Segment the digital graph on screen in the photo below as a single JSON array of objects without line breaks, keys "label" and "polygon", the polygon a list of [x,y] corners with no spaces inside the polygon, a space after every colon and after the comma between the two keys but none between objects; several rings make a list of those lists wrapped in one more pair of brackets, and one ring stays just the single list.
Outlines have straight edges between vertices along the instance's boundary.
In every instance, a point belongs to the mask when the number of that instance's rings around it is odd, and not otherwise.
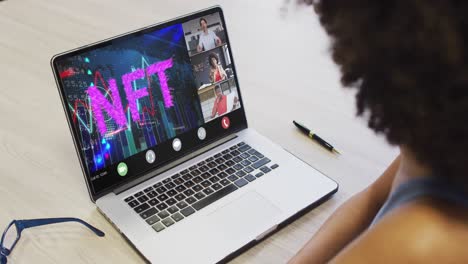
[{"label": "digital graph on screen", "polygon": [[117,42],[113,41],[112,45],[89,51],[63,60],[57,63],[73,125],[79,137],[87,168],[92,173],[191,130],[203,124],[203,119],[189,56],[185,43],[182,25],[175,25],[157,31],[144,34]]}]

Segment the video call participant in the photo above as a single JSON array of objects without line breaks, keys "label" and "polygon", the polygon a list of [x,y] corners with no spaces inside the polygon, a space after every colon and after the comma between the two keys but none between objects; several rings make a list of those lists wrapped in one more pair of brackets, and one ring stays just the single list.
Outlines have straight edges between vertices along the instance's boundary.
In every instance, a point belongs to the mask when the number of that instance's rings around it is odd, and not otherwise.
[{"label": "video call participant", "polygon": [[210,72],[210,80],[213,84],[214,83],[227,79],[227,75],[221,64],[219,63],[219,59],[217,55],[218,54],[212,53],[209,54]]},{"label": "video call participant", "polygon": [[197,47],[197,51],[199,52],[206,51],[216,48],[216,47],[221,45],[222,43],[221,39],[211,30],[208,29],[208,24],[206,19],[205,18],[201,18],[199,23],[203,32],[199,35],[199,43]]},{"label": "video call participant", "polygon": [[215,89],[216,98],[213,106],[211,118],[217,117],[215,116],[217,115],[222,115],[227,112],[227,96],[222,93],[222,90],[220,86],[216,84]]}]

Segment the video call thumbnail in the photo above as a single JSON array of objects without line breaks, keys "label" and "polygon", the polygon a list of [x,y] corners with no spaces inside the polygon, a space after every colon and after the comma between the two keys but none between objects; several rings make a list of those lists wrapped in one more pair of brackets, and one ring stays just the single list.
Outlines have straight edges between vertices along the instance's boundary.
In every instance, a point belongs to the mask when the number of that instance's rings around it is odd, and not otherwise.
[{"label": "video call thumbnail", "polygon": [[214,14],[195,19],[183,24],[187,46],[192,64],[196,84],[198,88],[198,93],[205,123],[240,108],[240,99],[234,76],[233,66],[225,31],[219,13]]}]

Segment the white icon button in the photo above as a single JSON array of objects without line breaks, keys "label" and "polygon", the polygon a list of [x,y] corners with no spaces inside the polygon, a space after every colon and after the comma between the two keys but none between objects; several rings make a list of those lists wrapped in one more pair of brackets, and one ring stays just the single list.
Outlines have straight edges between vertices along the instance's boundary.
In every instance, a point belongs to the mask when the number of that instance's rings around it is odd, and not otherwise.
[{"label": "white icon button", "polygon": [[151,164],[155,162],[156,156],[154,151],[152,150],[148,150],[146,153],[146,161]]},{"label": "white icon button", "polygon": [[182,147],[182,141],[181,143],[180,139],[176,138],[175,140],[174,138],[172,145],[174,150],[176,151],[180,151]]},{"label": "white icon button", "polygon": [[202,140],[204,140],[206,137],[206,130],[202,127],[201,126],[198,130],[197,134],[199,139]]}]

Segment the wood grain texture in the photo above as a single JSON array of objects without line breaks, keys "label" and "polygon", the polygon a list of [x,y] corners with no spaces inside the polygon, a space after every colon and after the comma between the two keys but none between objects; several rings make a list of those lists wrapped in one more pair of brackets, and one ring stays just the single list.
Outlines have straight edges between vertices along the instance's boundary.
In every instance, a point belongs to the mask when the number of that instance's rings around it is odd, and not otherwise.
[{"label": "wood grain texture", "polygon": [[[284,263],[308,240],[338,205],[374,180],[396,155],[397,150],[387,145],[384,139],[368,130],[364,121],[355,117],[354,92],[340,88],[338,68],[329,59],[327,38],[311,8],[292,8],[286,17],[281,17],[282,0],[218,0],[174,0],[170,1],[154,0],[82,0],[78,1],[58,0],[8,0],[0,3],[0,200],[0,228],[5,227],[13,219],[71,216],[83,218],[106,232],[106,238],[99,238],[80,226],[68,224],[31,229],[24,232],[22,239],[10,258],[11,263],[145,263],[142,259],[98,212],[89,198],[49,64],[50,58],[57,53],[217,4],[224,8],[242,92],[250,125],[341,184],[340,190],[332,199],[234,260],[231,263]],[[332,155],[296,131],[292,124],[292,119],[300,120],[336,146],[344,154],[339,157]]]}]

